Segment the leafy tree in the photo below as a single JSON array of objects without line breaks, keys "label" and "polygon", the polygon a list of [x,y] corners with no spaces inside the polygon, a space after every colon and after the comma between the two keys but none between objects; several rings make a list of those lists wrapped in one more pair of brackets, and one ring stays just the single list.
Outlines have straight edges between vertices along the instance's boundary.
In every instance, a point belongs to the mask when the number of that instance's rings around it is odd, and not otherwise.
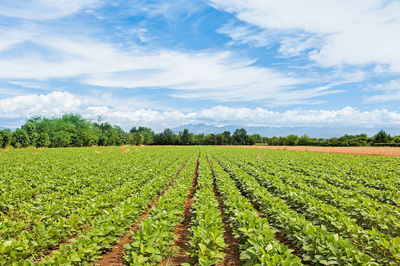
[{"label": "leafy tree", "polygon": [[0,130],[0,147],[2,148],[6,148],[11,142],[11,140],[12,134],[10,130],[4,129],[6,130]]},{"label": "leafy tree", "polygon": [[149,128],[145,127],[138,127],[140,128],[133,127],[130,131],[127,136],[127,139],[128,143],[136,145],[142,145],[140,144],[150,145],[154,143],[154,131]]},{"label": "leafy tree", "polygon": [[253,144],[256,143],[262,143],[262,138],[260,134],[252,134],[254,135],[250,135],[249,137],[251,141]]},{"label": "leafy tree", "polygon": [[243,128],[239,129],[236,129],[232,137],[233,141],[233,144],[239,145],[243,145],[247,144],[248,140],[247,142],[248,139],[246,130]]},{"label": "leafy tree", "polygon": [[28,133],[24,130],[20,129],[16,129],[12,134],[11,142],[12,146],[17,148],[30,146],[29,145],[29,142],[30,144]]},{"label": "leafy tree", "polygon": [[297,145],[300,145],[305,146],[309,145],[310,141],[310,137],[305,134],[303,135],[299,138],[298,137]]},{"label": "leafy tree", "polygon": [[108,145],[108,137],[102,134],[102,135],[99,136],[98,141],[98,145],[100,146],[104,146]]},{"label": "leafy tree", "polygon": [[164,140],[166,145],[171,145],[175,144],[175,137],[173,131],[171,129],[167,128],[167,130],[166,128],[162,134],[164,135]]},{"label": "leafy tree", "polygon": [[184,145],[188,145],[189,143],[190,138],[189,131],[188,129],[184,129],[182,135],[181,139],[182,143],[180,144]]},{"label": "leafy tree", "polygon": [[223,145],[227,145],[232,144],[231,135],[232,134],[228,131],[223,131],[221,135],[222,135],[222,143]]},{"label": "leafy tree", "polygon": [[377,143],[388,143],[390,138],[390,134],[389,136],[383,129],[379,131],[374,137],[374,142]]},{"label": "leafy tree", "polygon": [[37,148],[42,147],[46,147],[50,146],[50,138],[48,134],[46,133],[40,133],[37,138],[36,141],[35,145]]},{"label": "leafy tree", "polygon": [[286,145],[292,146],[296,145],[296,144],[298,140],[298,136],[296,135],[290,134],[292,135],[289,135],[284,139],[283,144]]},{"label": "leafy tree", "polygon": [[49,135],[50,141],[50,146],[53,147],[66,147],[70,146],[71,142],[71,135],[64,131],[60,131],[56,132],[51,132],[50,137]]},{"label": "leafy tree", "polygon": [[37,137],[36,128],[36,124],[32,121],[28,121],[28,122],[24,124],[21,128],[23,130],[28,134],[29,140],[29,145],[31,145],[35,146],[35,142]]}]

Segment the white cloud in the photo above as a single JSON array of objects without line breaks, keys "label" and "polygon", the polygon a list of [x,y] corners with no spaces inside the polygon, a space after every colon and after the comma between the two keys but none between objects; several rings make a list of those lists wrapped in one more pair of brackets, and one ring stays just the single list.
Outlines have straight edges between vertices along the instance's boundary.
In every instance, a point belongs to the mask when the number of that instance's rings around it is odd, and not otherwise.
[{"label": "white cloud", "polygon": [[365,102],[368,103],[385,102],[392,101],[396,101],[400,100],[400,79],[395,79],[385,83],[373,85],[368,89],[378,92],[382,93],[380,94],[373,95],[371,96],[365,97]]},{"label": "white cloud", "polygon": [[[281,46],[281,52],[295,55],[299,52],[296,47],[301,47],[300,50],[314,48],[310,55],[310,59],[314,60],[323,66],[336,66],[344,64],[361,65],[373,63],[390,65],[392,71],[400,72],[400,52],[398,48],[400,44],[400,1],[368,0],[351,0],[347,1],[339,0],[324,1],[314,0],[299,1],[295,0],[284,0],[280,1],[268,0],[263,1],[257,0],[209,0],[214,7],[235,14],[238,19],[267,31],[273,30],[279,31],[283,38]],[[286,39],[300,33],[310,35],[312,39]]]},{"label": "white cloud", "polygon": [[317,48],[322,46],[321,39],[315,36],[303,33],[299,33],[301,34],[296,34],[292,36],[282,36],[281,38],[279,52],[283,55],[287,57],[290,57],[302,55],[308,51],[308,50]]},{"label": "white cloud", "polygon": [[368,103],[386,102],[393,101],[399,101],[400,99],[400,92],[395,92],[397,93],[391,93],[381,94],[365,97],[365,102]]},{"label": "white cloud", "polygon": [[93,6],[99,3],[99,0],[37,0],[17,1],[10,0],[6,1],[0,1],[0,15],[12,17],[36,20],[40,20],[55,19],[69,15],[79,11],[84,8],[88,8]]},{"label": "white cloud", "polygon": [[212,125],[261,126],[353,126],[368,127],[379,126],[393,126],[400,125],[400,113],[384,109],[380,110],[362,111],[352,107],[347,107],[337,110],[325,110],[317,109],[303,110],[299,109],[281,112],[273,111],[263,108],[238,108],[219,105],[208,109],[203,109],[191,112],[173,111],[162,111],[151,109],[115,106],[99,105],[93,105],[89,97],[76,96],[67,92],[53,92],[45,95],[29,95],[6,98],[0,101],[0,119],[11,119],[19,120],[28,118],[32,116],[39,115],[50,117],[59,116],[65,113],[81,113],[85,118],[96,120],[99,115],[106,121],[117,124],[128,130],[131,126],[148,126],[160,131],[167,127],[171,128],[191,124],[205,123]]},{"label": "white cloud", "polygon": [[338,125],[359,126],[366,126],[370,127],[378,125],[400,125],[400,113],[386,110],[361,111],[351,107],[347,107],[337,110],[291,110],[283,112],[278,112],[267,110],[263,108],[257,108],[253,109],[247,108],[235,108],[223,106],[217,106],[210,109],[203,110],[198,113],[198,118],[207,119],[211,122],[248,126],[299,126],[303,125],[318,126]]},{"label": "white cloud", "polygon": [[[172,96],[183,98],[196,98],[211,99],[222,101],[262,100],[275,104],[285,105],[307,103],[317,103],[316,97],[337,91],[331,90],[331,86],[319,87],[311,83],[316,80],[295,77],[270,68],[253,65],[254,61],[226,51],[214,52],[192,53],[167,50],[158,50],[148,51],[143,48],[130,48],[122,50],[113,45],[85,38],[77,38],[73,41],[67,38],[37,33],[35,36],[28,37],[13,46],[22,45],[27,41],[36,45],[42,49],[26,50],[23,55],[0,58],[0,79],[10,80],[27,79],[43,80],[55,78],[77,78],[80,82],[92,85],[105,87],[146,88],[167,88],[173,90]],[[296,86],[308,84],[305,90],[296,89]]]},{"label": "white cloud", "polygon": [[248,44],[253,46],[258,47],[266,46],[272,42],[268,39],[271,37],[267,32],[261,31],[252,27],[248,25],[244,25],[238,26],[232,23],[228,23],[216,31],[219,33],[224,34],[230,37],[234,42],[232,43]]},{"label": "white cloud", "polygon": [[47,116],[49,117],[58,116],[64,113],[83,111],[81,109],[87,102],[79,99],[75,96],[67,92],[54,92],[44,95],[39,95],[35,94],[6,98],[0,100],[0,117],[8,119],[13,118],[26,118],[37,115]]},{"label": "white cloud", "polygon": [[396,91],[400,92],[400,79],[394,79],[396,80],[391,80],[390,82],[379,84],[372,86],[372,90],[373,89],[377,91],[385,91],[387,92]]}]

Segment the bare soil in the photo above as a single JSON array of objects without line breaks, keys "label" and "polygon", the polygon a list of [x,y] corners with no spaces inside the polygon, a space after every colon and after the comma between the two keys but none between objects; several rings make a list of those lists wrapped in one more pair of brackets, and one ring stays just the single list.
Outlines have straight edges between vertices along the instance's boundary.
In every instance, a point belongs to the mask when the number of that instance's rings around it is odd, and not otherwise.
[{"label": "bare soil", "polygon": [[178,252],[170,258],[164,260],[160,265],[180,265],[183,263],[188,263],[193,264],[190,260],[190,255],[186,254],[190,248],[188,244],[190,237],[191,232],[189,231],[190,225],[191,227],[192,213],[190,212],[193,202],[194,202],[193,198],[195,194],[197,185],[198,170],[199,166],[199,161],[200,155],[197,160],[194,177],[192,182],[192,186],[188,194],[186,202],[184,204],[184,220],[179,224],[175,228],[174,234],[178,237],[173,246],[173,247],[178,248]]},{"label": "bare soil", "polygon": [[390,156],[400,157],[400,147],[329,147],[307,146],[235,146],[240,147],[258,149],[280,150],[299,151],[327,153],[349,154],[362,155]]},{"label": "bare soil", "polygon": [[224,233],[224,240],[227,246],[223,251],[226,255],[223,261],[219,264],[220,266],[225,265],[233,266],[240,265],[241,259],[240,261],[240,256],[239,243],[238,239],[234,237],[232,228],[229,223],[225,211],[225,206],[220,196],[220,194],[216,186],[215,179],[213,185],[214,193],[219,204],[219,209],[221,213],[222,217]]},{"label": "bare soil", "polygon": [[124,266],[124,245],[131,242],[131,231],[137,231],[138,227],[142,220],[149,216],[151,210],[157,203],[161,196],[165,194],[165,193],[174,183],[176,179],[180,174],[186,166],[186,162],[176,175],[176,176],[162,193],[153,201],[145,212],[141,216],[135,224],[120,238],[119,242],[115,245],[96,262],[96,265],[103,265]]}]

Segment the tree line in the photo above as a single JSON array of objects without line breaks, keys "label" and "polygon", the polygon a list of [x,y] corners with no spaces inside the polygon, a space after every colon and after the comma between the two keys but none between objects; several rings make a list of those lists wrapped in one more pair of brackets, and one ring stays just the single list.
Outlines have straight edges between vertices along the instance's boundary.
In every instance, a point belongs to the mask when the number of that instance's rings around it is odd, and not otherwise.
[{"label": "tree line", "polygon": [[400,136],[392,136],[388,134],[383,130],[381,130],[375,135],[369,138],[366,134],[350,135],[346,134],[340,137],[335,137],[326,139],[322,138],[312,138],[306,135],[300,136],[294,135],[292,134],[285,137],[262,137],[261,143],[268,145],[301,146],[321,146],[340,147],[344,147],[371,146],[387,146],[400,147]]},{"label": "tree line", "polygon": [[218,134],[198,134],[190,133],[187,128],[177,133],[174,132],[170,129],[166,129],[160,133],[155,133],[151,128],[145,127],[133,127],[128,133],[118,126],[113,126],[108,123],[92,122],[77,114],[66,114],[59,118],[31,117],[27,122],[19,128],[13,131],[6,129],[0,131],[0,147],[4,148],[11,145],[16,148],[32,146],[37,147],[68,147],[99,146],[105,146],[129,144],[134,145],[252,145],[256,144],[275,145],[288,145],[337,146],[400,146],[400,136],[392,137],[382,130],[372,137],[368,137],[366,134],[354,135],[346,135],[339,138],[321,139],[311,138],[306,135],[301,136],[293,135],[289,135],[285,137],[263,137],[258,134],[248,135],[245,129],[236,129],[232,134],[228,130]]}]

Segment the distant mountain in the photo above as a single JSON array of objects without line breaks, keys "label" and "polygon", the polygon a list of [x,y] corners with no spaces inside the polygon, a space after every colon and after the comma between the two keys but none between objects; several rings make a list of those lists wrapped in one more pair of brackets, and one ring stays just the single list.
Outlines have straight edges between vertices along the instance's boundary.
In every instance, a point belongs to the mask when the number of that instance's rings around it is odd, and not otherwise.
[{"label": "distant mountain", "polygon": [[238,128],[245,128],[248,134],[259,134],[267,137],[278,136],[286,136],[292,134],[300,136],[305,134],[310,137],[321,138],[329,138],[342,136],[346,134],[353,135],[364,133],[371,137],[383,128],[388,134],[395,135],[400,135],[400,127],[382,127],[370,128],[348,127],[303,127],[299,126],[293,127],[261,127],[249,126],[245,127],[239,126],[225,126],[219,127],[211,125],[201,124],[193,125],[195,124],[189,124],[187,125],[171,129],[175,132],[183,131],[186,127],[190,132],[198,134],[201,133],[207,134],[216,133],[220,133],[224,131],[229,131],[232,133]]}]

